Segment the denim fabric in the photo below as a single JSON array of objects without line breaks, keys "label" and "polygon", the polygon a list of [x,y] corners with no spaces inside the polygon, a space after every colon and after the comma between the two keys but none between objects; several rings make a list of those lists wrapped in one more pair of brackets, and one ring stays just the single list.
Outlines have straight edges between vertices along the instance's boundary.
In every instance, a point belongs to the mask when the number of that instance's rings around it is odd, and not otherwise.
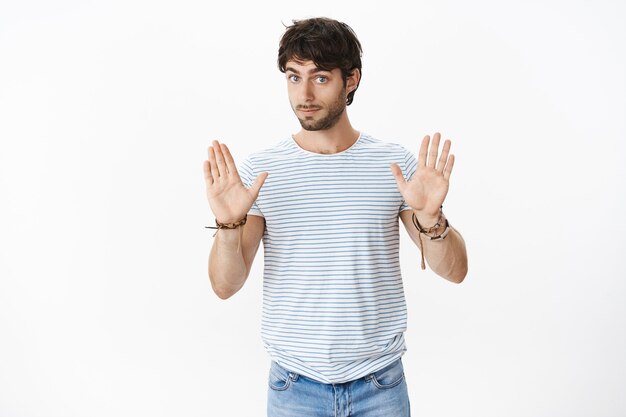
[{"label": "denim fabric", "polygon": [[410,407],[407,388],[401,358],[393,363],[378,371],[361,378],[348,382],[336,384],[327,384],[319,382],[287,370],[273,361],[269,370],[267,413],[267,417],[410,417]]}]

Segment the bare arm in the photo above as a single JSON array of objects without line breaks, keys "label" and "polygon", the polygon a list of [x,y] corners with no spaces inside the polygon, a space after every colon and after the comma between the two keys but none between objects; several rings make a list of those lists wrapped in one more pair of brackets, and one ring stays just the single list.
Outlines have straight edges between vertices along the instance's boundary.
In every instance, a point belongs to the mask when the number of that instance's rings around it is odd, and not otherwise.
[{"label": "bare arm", "polygon": [[[424,227],[434,226],[438,221],[440,208],[446,198],[449,187],[449,180],[454,163],[454,155],[450,154],[451,140],[446,140],[439,156],[440,134],[436,132],[430,145],[430,136],[425,136],[420,147],[416,171],[409,180],[405,179],[400,168],[397,164],[392,164],[391,169],[404,200],[413,209],[401,211],[400,216],[407,231],[414,242],[420,247],[419,233],[412,221],[412,213],[416,216],[419,223]],[[424,257],[435,273],[452,282],[461,283],[467,274],[467,255],[464,241],[459,232],[451,227],[446,239],[431,240],[423,235],[421,240]],[[433,236],[437,236],[445,230],[445,226],[440,226]]]},{"label": "bare arm", "polygon": [[[249,215],[247,221],[242,230],[236,229],[220,229],[216,236],[209,257],[208,272],[213,290],[221,299],[227,299],[241,289],[249,275],[252,264],[259,247],[264,232],[265,224],[264,217]],[[240,237],[241,241],[240,250],[238,246]]]},{"label": "bare arm", "polygon": [[[425,259],[432,270],[438,275],[452,282],[457,283],[462,282],[468,272],[467,257],[465,243],[460,233],[455,229],[451,227],[445,239],[431,240],[423,235],[421,241]],[[419,234],[412,221],[412,210],[405,210],[400,213],[400,217],[409,235],[415,244],[420,248]]]},{"label": "bare arm", "polygon": [[[235,229],[227,229],[223,228],[218,231],[209,256],[208,274],[214,291],[220,298],[225,299],[230,297],[242,287],[246,280],[264,232],[265,222],[263,217],[250,215],[247,220],[246,224]],[[258,175],[250,188],[246,188],[240,178],[233,158],[226,145],[213,140],[213,145],[208,148],[208,159],[203,162],[203,168],[206,185],[207,199],[216,219],[221,223],[234,223],[242,219],[247,214],[257,197],[260,189],[269,174],[264,172]]]}]

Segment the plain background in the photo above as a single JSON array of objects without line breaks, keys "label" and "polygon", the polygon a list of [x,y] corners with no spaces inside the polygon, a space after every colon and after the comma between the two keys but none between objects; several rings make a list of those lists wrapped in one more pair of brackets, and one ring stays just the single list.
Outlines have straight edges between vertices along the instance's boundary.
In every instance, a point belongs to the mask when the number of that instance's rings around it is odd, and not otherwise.
[{"label": "plain background", "polygon": [[0,417],[42,416],[264,416],[269,360],[260,340],[262,250],[243,290],[225,302],[213,295],[206,272],[213,218],[207,203],[201,166],[212,138],[227,142],[239,163],[248,153],[268,147],[300,128],[289,106],[284,77],[276,68],[277,43],[290,19],[324,15],[348,22],[364,46],[362,83],[348,112],[355,127],[386,141],[401,143],[416,153],[422,136],[438,131],[451,140],[457,158],[445,207],[449,219],[466,237],[471,267],[465,282],[457,286],[419,268],[419,253],[402,229],[401,256],[409,313],[405,366],[414,416],[626,416],[626,272],[625,250],[626,28],[625,5],[617,1],[440,1],[405,3],[364,1],[336,2],[163,2],[117,1],[0,2]]}]

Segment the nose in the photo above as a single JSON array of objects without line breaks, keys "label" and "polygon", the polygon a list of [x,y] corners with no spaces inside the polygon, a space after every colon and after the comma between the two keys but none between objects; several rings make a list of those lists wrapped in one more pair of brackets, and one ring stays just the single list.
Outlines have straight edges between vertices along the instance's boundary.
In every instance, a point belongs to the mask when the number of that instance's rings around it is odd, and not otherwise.
[{"label": "nose", "polygon": [[299,90],[300,99],[306,102],[315,100],[314,99],[313,88],[311,84],[307,82],[304,82],[300,84],[300,92]]}]

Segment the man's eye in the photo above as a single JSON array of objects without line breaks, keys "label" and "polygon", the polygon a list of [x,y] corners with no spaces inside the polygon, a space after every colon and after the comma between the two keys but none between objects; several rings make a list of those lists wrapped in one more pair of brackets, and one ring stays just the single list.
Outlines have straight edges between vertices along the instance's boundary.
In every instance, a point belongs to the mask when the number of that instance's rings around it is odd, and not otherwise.
[{"label": "man's eye", "polygon": [[290,81],[295,82],[297,82],[299,79],[299,77],[295,75],[291,75],[288,77]]},{"label": "man's eye", "polygon": [[322,83],[326,83],[328,79],[326,78],[328,77],[323,76],[319,76],[318,79],[319,82]]}]

